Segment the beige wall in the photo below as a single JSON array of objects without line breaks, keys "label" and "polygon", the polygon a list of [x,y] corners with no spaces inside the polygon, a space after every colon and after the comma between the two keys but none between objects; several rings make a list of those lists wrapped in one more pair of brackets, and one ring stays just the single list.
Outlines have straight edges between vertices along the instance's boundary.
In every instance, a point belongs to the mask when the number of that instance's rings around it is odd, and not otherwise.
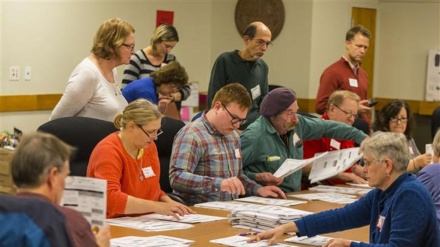
[{"label": "beige wall", "polygon": [[[156,9],[175,11],[175,25],[178,29],[181,40],[173,52],[187,69],[191,80],[200,82],[202,92],[207,89],[211,68],[215,59],[221,52],[242,48],[243,44],[234,24],[235,0],[74,0],[36,1],[2,0],[0,4],[0,30],[2,38],[0,40],[0,95],[63,93],[67,79],[72,70],[89,52],[94,33],[101,22],[112,17],[120,17],[132,23],[136,29],[136,50],[146,46],[155,25]],[[320,76],[323,69],[342,55],[345,31],[350,27],[351,7],[375,8],[378,12],[376,46],[376,71],[374,97],[401,98],[423,100],[426,75],[426,56],[429,49],[440,49],[440,0],[413,1],[397,0],[284,0],[286,15],[285,23],[282,31],[264,58],[270,67],[269,76],[270,83],[293,87],[301,98],[315,98]],[[11,130],[15,126],[27,131],[33,130],[48,119],[50,112],[40,112],[0,113],[0,130]],[[19,65],[21,69],[21,81],[8,81],[8,70],[10,65]],[[32,66],[32,80],[28,82],[23,81],[23,70],[26,65]],[[124,67],[120,65],[119,70],[121,76]]]}]

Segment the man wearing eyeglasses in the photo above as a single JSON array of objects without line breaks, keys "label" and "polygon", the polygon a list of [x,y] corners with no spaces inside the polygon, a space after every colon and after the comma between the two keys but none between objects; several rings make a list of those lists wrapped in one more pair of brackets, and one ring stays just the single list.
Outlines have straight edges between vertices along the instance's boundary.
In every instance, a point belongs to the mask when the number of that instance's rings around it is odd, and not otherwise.
[{"label": "man wearing eyeglasses", "polygon": [[[331,120],[344,123],[350,126],[353,124],[358,112],[358,104],[360,100],[359,95],[347,90],[341,90],[339,91],[334,91],[329,98],[326,111],[321,118],[325,120]],[[303,157],[305,159],[314,157],[315,154],[330,151],[332,151],[355,147],[354,141],[350,140],[343,140],[324,137],[316,140],[305,140],[303,143],[304,146]],[[366,184],[368,182],[363,178],[365,175],[362,167],[355,165],[347,170],[340,173],[335,177],[322,181],[323,184],[330,185],[345,184],[346,182],[350,182],[362,184]],[[307,175],[310,171],[311,167],[309,166],[303,169],[303,171]]]},{"label": "man wearing eyeglasses", "polygon": [[363,132],[345,124],[333,121],[325,121],[318,118],[308,117],[296,114],[299,108],[296,99],[296,95],[294,91],[285,87],[281,87],[270,91],[262,101],[260,110],[261,116],[253,123],[246,128],[241,135],[243,163],[243,170],[248,177],[263,185],[278,185],[285,193],[300,190],[302,171],[300,170],[282,179],[278,178],[273,175],[286,159],[303,159],[303,141],[317,139],[324,137],[339,139],[350,139],[360,144],[367,136]]},{"label": "man wearing eyeglasses", "polygon": [[170,164],[170,183],[174,193],[182,197],[188,205],[211,201],[225,201],[234,199],[241,195],[258,195],[264,197],[275,197],[286,198],[285,194],[276,186],[262,186],[249,179],[242,171],[242,160],[240,140],[237,128],[246,122],[246,116],[251,106],[251,100],[246,88],[238,83],[233,83],[225,86],[216,93],[211,109],[204,111],[202,116],[181,129],[176,136],[173,145]]},{"label": "man wearing eyeglasses", "polygon": [[239,129],[243,130],[259,116],[258,110],[262,100],[269,90],[268,83],[268,66],[261,58],[269,47],[272,45],[271,40],[271,32],[267,26],[261,22],[252,22],[245,30],[243,34],[243,38],[245,46],[241,50],[237,50],[223,53],[217,58],[212,69],[208,90],[208,95],[207,104],[208,110],[215,103],[213,100],[214,96],[219,89],[228,84],[238,82],[246,88],[252,99],[252,106],[247,117],[247,123],[243,124]]}]

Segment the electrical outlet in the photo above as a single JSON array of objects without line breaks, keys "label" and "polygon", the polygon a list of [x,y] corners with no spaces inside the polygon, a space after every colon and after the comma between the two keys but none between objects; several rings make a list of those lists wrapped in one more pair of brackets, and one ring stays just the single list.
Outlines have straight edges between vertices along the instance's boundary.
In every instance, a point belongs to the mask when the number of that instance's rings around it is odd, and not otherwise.
[{"label": "electrical outlet", "polygon": [[24,76],[24,80],[26,81],[30,81],[31,79],[31,66],[25,66]]},{"label": "electrical outlet", "polygon": [[20,77],[20,67],[18,66],[10,66],[9,71],[9,80],[12,81],[18,81]]}]

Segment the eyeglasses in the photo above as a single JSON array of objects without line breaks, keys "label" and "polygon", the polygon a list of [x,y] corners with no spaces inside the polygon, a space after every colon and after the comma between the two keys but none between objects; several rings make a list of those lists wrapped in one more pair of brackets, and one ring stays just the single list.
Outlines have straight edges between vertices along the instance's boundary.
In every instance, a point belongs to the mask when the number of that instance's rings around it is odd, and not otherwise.
[{"label": "eyeglasses", "polygon": [[364,167],[369,167],[371,163],[376,161],[381,163],[383,160],[384,159],[380,160],[373,160],[369,161],[365,159],[362,159],[362,163]]},{"label": "eyeglasses", "polygon": [[155,130],[154,133],[150,133],[150,134],[146,131],[144,130],[140,124],[137,124],[137,125],[142,131],[143,132],[151,139],[153,139],[157,137],[163,133],[164,132],[160,129],[159,128],[156,132]]},{"label": "eyeglasses", "polygon": [[346,111],[342,109],[338,106],[334,104],[333,104],[334,106],[345,114],[347,118],[352,118],[350,117],[356,118],[357,116],[357,114],[354,114],[348,111]]},{"label": "eyeglasses", "polygon": [[390,120],[391,122],[396,123],[400,122],[403,123],[407,123],[408,119],[409,118],[402,118],[392,117]]},{"label": "eyeglasses", "polygon": [[262,47],[260,46],[266,45],[267,49],[268,48],[274,44],[270,41],[267,42],[261,39],[257,39],[259,40],[255,40],[255,42],[258,46]]},{"label": "eyeglasses", "polygon": [[131,51],[133,51],[134,50],[135,44],[131,44],[131,45],[123,43],[122,46],[128,47],[127,48]]},{"label": "eyeglasses", "polygon": [[232,119],[231,120],[231,124],[233,125],[239,123],[241,125],[245,124],[247,121],[247,119],[245,118],[242,119],[236,116],[232,115],[223,103],[221,102],[222,107],[226,110]]}]

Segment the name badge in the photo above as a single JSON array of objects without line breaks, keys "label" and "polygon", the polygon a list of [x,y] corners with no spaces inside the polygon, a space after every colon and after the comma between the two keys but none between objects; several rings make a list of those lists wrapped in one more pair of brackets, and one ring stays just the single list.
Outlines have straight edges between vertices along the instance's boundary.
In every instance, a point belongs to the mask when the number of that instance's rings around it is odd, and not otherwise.
[{"label": "name badge", "polygon": [[410,154],[412,154],[413,156],[414,152],[414,151],[412,147],[410,145],[409,150]]},{"label": "name badge", "polygon": [[379,216],[376,227],[378,228],[381,233],[382,228],[386,218],[385,216],[379,215]]},{"label": "name badge", "polygon": [[293,145],[296,147],[299,143],[300,145],[301,140],[299,136],[298,136],[296,132],[293,136]]},{"label": "name badge", "polygon": [[358,80],[357,79],[349,78],[349,85],[352,87],[356,87],[357,89],[358,85]]},{"label": "name badge", "polygon": [[261,94],[261,92],[260,85],[257,85],[257,86],[251,89],[252,99],[253,100],[254,100],[260,96]]},{"label": "name badge", "polygon": [[330,146],[335,149],[338,150],[340,150],[341,143],[335,140],[336,139],[331,139],[330,142]]},{"label": "name badge", "polygon": [[239,159],[243,158],[241,156],[241,152],[239,148],[236,148],[235,151],[235,158]]},{"label": "name badge", "polygon": [[151,166],[147,167],[142,169],[142,170],[145,177],[147,178],[156,176],[156,175],[153,170]]}]

